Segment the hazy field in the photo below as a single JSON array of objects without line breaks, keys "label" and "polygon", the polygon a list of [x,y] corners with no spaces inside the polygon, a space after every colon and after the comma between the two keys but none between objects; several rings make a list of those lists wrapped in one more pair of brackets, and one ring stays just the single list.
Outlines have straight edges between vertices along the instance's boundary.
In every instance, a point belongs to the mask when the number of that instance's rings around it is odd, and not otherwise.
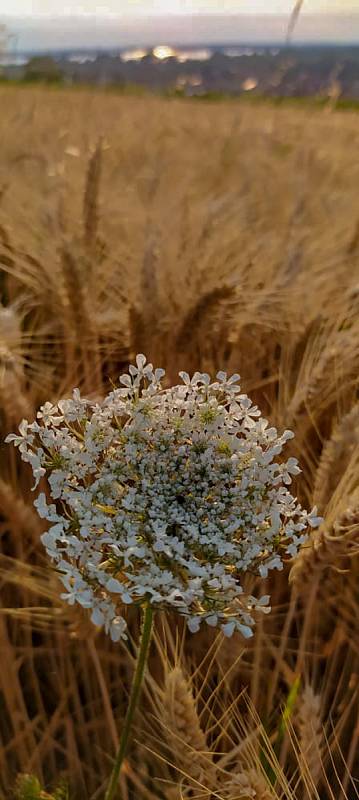
[{"label": "hazy field", "polygon": [[[162,618],[136,737],[123,776],[123,800],[238,800],[282,798],[333,800],[358,797],[359,550],[359,127],[357,114],[312,110],[126,98],[111,94],[0,88],[0,281],[0,397],[2,438],[24,418],[32,419],[40,402],[69,394],[75,385],[92,397],[103,394],[137,352],[144,352],[174,380],[179,369],[240,371],[243,386],[280,430],[289,427],[297,434],[290,447],[303,466],[297,494],[307,507],[317,504],[326,522],[297,562],[288,589],[288,571],[270,578],[274,612],[261,623],[249,645],[239,638],[224,643],[214,634],[185,635]],[[75,800],[100,799],[115,750],[131,674],[131,657],[124,647],[111,644],[80,611],[63,605],[39,538],[41,523],[32,507],[30,471],[2,444],[0,488],[1,525],[0,706],[0,785],[7,799],[18,771],[36,773],[48,790],[65,778]],[[193,697],[185,680],[192,674]]]}]

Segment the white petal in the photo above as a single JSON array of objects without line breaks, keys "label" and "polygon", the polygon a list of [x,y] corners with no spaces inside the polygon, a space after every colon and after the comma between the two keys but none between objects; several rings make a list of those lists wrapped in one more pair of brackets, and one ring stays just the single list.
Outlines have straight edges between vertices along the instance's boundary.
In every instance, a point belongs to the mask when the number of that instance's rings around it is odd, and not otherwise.
[{"label": "white petal", "polygon": [[218,616],[215,614],[208,616],[205,620],[208,625],[212,627],[215,627],[218,623]]},{"label": "white petal", "polygon": [[136,357],[136,363],[139,370],[141,370],[143,369],[145,365],[147,360],[145,355],[143,354],[138,354]]},{"label": "white petal", "polygon": [[240,623],[237,623],[237,627],[240,632],[243,636],[245,638],[251,638],[253,635],[253,629],[248,626],[244,625]]},{"label": "white petal", "polygon": [[124,590],[123,584],[121,584],[118,580],[114,578],[110,578],[106,585],[106,589],[110,592],[115,593],[120,593]]},{"label": "white petal", "polygon": [[227,638],[230,638],[233,634],[236,628],[236,624],[235,621],[231,621],[221,626],[221,628],[224,634]]},{"label": "white petal", "polygon": [[130,376],[126,374],[120,376],[120,383],[128,387],[132,387],[132,382]]},{"label": "white petal", "polygon": [[258,600],[257,605],[262,606],[266,606],[269,604],[270,600],[270,596],[268,595],[264,595]]},{"label": "white petal", "polygon": [[110,636],[113,642],[118,642],[121,638],[126,639],[125,631],[127,626],[125,620],[121,617],[117,617],[111,622],[110,629]]},{"label": "white petal", "polygon": [[159,382],[165,375],[165,370],[160,368],[157,368],[155,371],[154,376],[156,381]]},{"label": "white petal", "polygon": [[91,616],[91,620],[94,624],[98,626],[102,626],[104,623],[105,619],[103,614],[100,610],[100,609],[95,607],[92,612]]},{"label": "white petal", "polygon": [[189,619],[188,619],[187,623],[188,629],[189,629],[191,633],[197,633],[200,629],[201,618],[197,616],[198,617],[193,617]]},{"label": "white petal", "polygon": [[189,373],[181,371],[183,372],[179,372],[179,376],[187,386],[188,385],[190,384],[190,378]]}]

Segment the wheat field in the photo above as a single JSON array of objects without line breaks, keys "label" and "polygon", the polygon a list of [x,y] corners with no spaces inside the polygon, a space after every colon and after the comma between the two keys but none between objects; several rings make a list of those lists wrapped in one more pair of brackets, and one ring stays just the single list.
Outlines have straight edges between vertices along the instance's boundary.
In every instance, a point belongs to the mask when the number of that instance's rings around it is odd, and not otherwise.
[{"label": "wheat field", "polygon": [[[159,614],[144,694],[133,741],[121,778],[122,800],[288,800],[352,800],[359,796],[359,622],[359,407],[358,400],[359,344],[359,130],[357,114],[231,102],[211,103],[120,96],[113,93],[0,87],[0,384],[1,440],[25,418],[32,420],[40,403],[70,395],[74,385],[91,398],[103,396],[139,351],[167,371],[171,383],[180,369],[241,372],[242,386],[279,430],[289,427],[297,434],[289,446],[303,467],[296,491],[308,508],[316,504],[325,521],[293,565],[270,580],[273,612],[258,625],[253,640],[225,640],[208,630],[193,637],[171,619]],[[0,785],[3,798],[11,798],[18,773],[35,775],[20,796],[35,800],[63,785],[53,796],[87,800],[103,797],[126,706],[138,633],[137,616],[129,620],[133,639],[128,646],[111,644],[80,610],[61,603],[58,581],[39,542],[43,527],[32,506],[30,471],[11,449],[1,443]]]}]

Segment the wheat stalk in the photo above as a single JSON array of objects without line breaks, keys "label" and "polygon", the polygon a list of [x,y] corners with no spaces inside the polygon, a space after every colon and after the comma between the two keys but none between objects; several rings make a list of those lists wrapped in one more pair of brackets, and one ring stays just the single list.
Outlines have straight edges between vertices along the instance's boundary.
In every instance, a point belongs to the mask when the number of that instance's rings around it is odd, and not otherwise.
[{"label": "wheat stalk", "polygon": [[292,36],[300,15],[304,0],[296,0],[290,18],[288,25],[286,37],[286,41],[287,45],[290,43]]}]

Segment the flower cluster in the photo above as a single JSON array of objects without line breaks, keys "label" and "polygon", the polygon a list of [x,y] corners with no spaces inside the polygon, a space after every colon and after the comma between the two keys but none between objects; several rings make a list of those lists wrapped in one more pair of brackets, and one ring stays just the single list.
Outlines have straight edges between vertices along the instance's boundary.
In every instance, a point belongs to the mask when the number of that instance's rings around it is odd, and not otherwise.
[{"label": "flower cluster", "polygon": [[35,485],[46,475],[51,503],[42,492],[35,502],[39,515],[52,524],[41,538],[49,556],[56,565],[65,588],[64,599],[90,609],[92,622],[105,628],[114,641],[125,637],[126,623],[122,614],[123,606],[151,604],[154,608],[172,609],[185,616],[192,633],[198,630],[201,622],[220,627],[228,637],[237,629],[246,637],[251,635],[256,611],[269,611],[269,596],[255,598],[244,591],[242,578],[248,572],[265,577],[272,569],[282,569],[284,558],[294,556],[306,537],[308,527],[319,524],[314,511],[308,514],[286,488],[300,470],[294,457],[285,462],[276,461],[292,432],[286,431],[279,436],[240,390],[238,374],[231,377],[220,371],[212,384],[209,375],[197,373],[192,378],[181,372],[182,385],[162,389],[163,370],[155,370],[141,354],[127,374],[120,377],[120,385],[99,404],[82,398],[76,389],[73,398],[42,406],[34,423],[22,422],[19,436],[11,434],[7,439],[19,447],[23,460],[30,463],[36,480]]}]

